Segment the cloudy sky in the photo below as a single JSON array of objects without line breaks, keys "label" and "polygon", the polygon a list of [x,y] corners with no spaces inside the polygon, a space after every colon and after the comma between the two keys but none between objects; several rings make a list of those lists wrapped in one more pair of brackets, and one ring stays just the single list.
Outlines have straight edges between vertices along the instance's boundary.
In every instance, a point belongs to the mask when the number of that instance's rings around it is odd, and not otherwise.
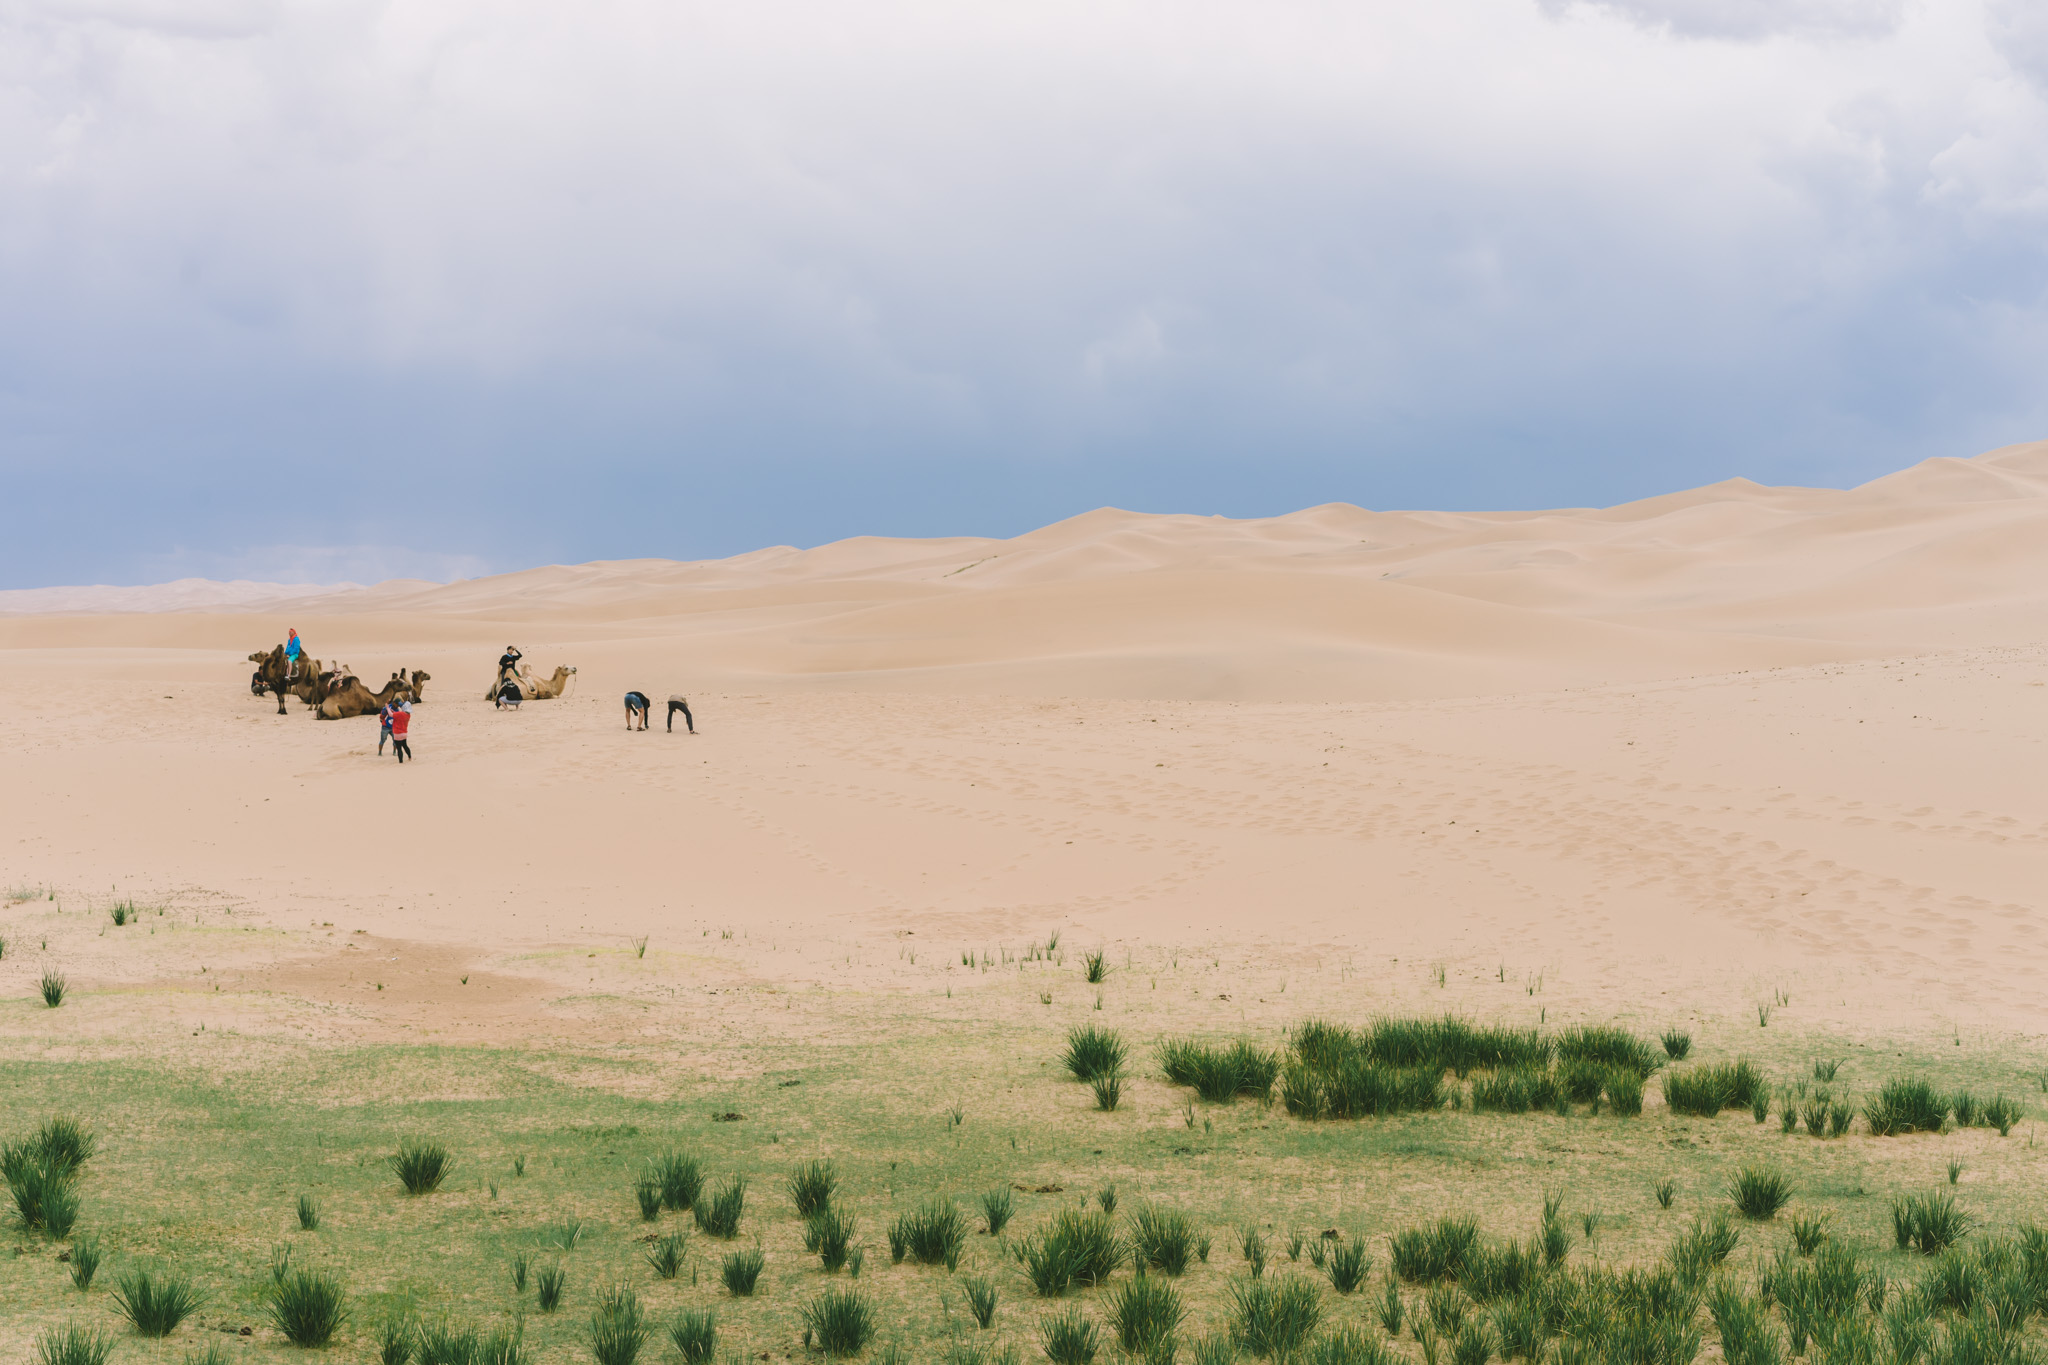
[{"label": "cloudy sky", "polygon": [[2048,434],[2048,4],[2027,0],[1049,0],[1002,4],[851,0],[0,0],[0,587],[202,576],[320,579],[455,575],[609,556],[701,557],[858,534],[1010,534],[1099,505],[1259,516],[1326,501],[1458,508],[1608,503],[1739,474],[1770,482],[1850,484],[1916,461]]}]

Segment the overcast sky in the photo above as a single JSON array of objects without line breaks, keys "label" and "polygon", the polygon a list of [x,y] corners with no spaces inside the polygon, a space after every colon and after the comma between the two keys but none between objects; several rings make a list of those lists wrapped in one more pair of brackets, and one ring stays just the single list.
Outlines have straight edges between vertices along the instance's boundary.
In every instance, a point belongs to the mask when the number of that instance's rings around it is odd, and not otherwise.
[{"label": "overcast sky", "polygon": [[458,575],[598,557],[701,557],[858,534],[1011,534],[1097,506],[1261,516],[1327,501],[1458,508],[1604,504],[1741,474],[1767,482],[1851,484],[1918,460],[2048,436],[2048,5],[2039,0],[1035,0],[970,4],[851,0],[0,0],[0,587],[240,576],[301,580]]}]

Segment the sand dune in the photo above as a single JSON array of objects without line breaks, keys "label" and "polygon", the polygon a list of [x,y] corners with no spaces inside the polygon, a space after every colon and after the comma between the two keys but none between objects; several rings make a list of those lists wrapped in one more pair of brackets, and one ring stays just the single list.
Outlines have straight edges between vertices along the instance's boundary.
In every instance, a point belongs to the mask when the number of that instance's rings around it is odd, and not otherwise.
[{"label": "sand dune", "polygon": [[[2048,806],[2033,778],[2048,740],[2048,442],[1920,465],[1852,490],[1766,488],[1739,479],[1612,508],[1489,513],[1376,512],[1337,503],[1258,521],[1099,510],[1007,540],[865,538],[706,562],[626,561],[548,567],[467,582],[296,590],[245,584],[11,594],[0,622],[0,741],[9,755],[0,882],[240,909],[283,933],[236,950],[256,981],[342,980],[304,925],[363,927],[505,975],[584,946],[729,928],[806,943],[916,933],[926,941],[1015,941],[1060,925],[1087,941],[1234,943],[1263,953],[1514,962],[1609,1012],[1678,992],[1739,1017],[1761,981],[1814,983],[1799,998],[1849,1011],[1861,980],[1895,980],[1925,1017],[2009,1026],[2035,1008]],[[406,665],[435,675],[415,723],[416,765],[377,759],[373,721],[323,723],[248,695],[246,655],[290,626],[370,679]],[[147,986],[164,967],[84,920],[0,961],[0,988],[19,995],[47,957],[89,990]],[[507,639],[539,666],[579,668],[568,697],[502,715],[479,700]],[[618,697],[627,687],[694,697],[702,735],[624,734]],[[831,978],[850,989],[916,989],[907,966]],[[564,1003],[534,1026],[582,1027],[591,1017]],[[382,1005],[355,1000],[338,1014],[371,1028]]]}]

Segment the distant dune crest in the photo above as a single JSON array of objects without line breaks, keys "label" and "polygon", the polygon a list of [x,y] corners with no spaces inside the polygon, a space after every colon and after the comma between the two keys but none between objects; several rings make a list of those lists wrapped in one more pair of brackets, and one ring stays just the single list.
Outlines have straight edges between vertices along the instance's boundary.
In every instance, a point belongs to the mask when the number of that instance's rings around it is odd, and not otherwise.
[{"label": "distant dune crest", "polygon": [[774,546],[720,561],[631,560],[548,567],[443,585],[409,581],[323,587],[190,580],[148,588],[49,589],[0,594],[0,613],[291,612],[311,619],[375,613],[497,621],[565,639],[599,630],[686,639],[700,675],[888,688],[1143,696],[1346,697],[1462,694],[1722,671],[1921,648],[2039,641],[2048,630],[2048,442],[2033,442],[1966,459],[1934,459],[1851,490],[1764,487],[1741,478],[1610,508],[1476,513],[1376,512],[1342,503],[1252,520],[1098,509],[1008,540],[855,538],[806,550]]}]

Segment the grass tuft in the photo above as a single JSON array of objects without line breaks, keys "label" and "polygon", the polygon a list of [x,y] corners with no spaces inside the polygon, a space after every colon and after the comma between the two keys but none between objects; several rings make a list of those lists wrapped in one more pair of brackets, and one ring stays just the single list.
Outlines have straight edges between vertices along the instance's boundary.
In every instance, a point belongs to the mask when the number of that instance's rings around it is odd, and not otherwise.
[{"label": "grass tuft", "polygon": [[1139,1207],[1131,1216],[1131,1251],[1134,1262],[1143,1267],[1160,1270],[1171,1276],[1179,1276],[1187,1270],[1194,1256],[1195,1232],[1192,1220],[1182,1211],[1155,1205]]},{"label": "grass tuft", "polygon": [[798,1217],[808,1220],[827,1209],[837,1188],[838,1180],[833,1163],[827,1160],[814,1160],[801,1164],[789,1178],[788,1187]]},{"label": "grass tuft", "polygon": [[1661,1033],[1661,1042],[1667,1057],[1672,1060],[1685,1060],[1689,1054],[1692,1043],[1691,1035],[1687,1032],[1676,1028],[1668,1028]]},{"label": "grass tuft", "polygon": [[1674,1202],[1676,1186],[1674,1181],[1669,1178],[1662,1178],[1655,1183],[1654,1190],[1655,1199],[1660,1209],[1670,1209]]},{"label": "grass tuft", "polygon": [[1011,1190],[1006,1187],[997,1187],[984,1192],[979,1200],[987,1234],[999,1237],[1014,1215],[1014,1200]]},{"label": "grass tuft", "polygon": [[295,1210],[299,1226],[303,1231],[317,1231],[320,1224],[320,1215],[316,1201],[310,1194],[302,1193],[297,1198]]},{"label": "grass tuft", "polygon": [[1052,1365],[1092,1365],[1099,1348],[1099,1332],[1078,1308],[1070,1308],[1064,1312],[1047,1315],[1039,1320],[1038,1331],[1041,1349]]},{"label": "grass tuft", "polygon": [[1957,1206],[1953,1195],[1944,1190],[1924,1195],[1903,1196],[1892,1200],[1891,1211],[1895,1240],[1901,1249],[1909,1247],[1926,1256],[1935,1256],[1960,1242],[1975,1225],[1975,1217]]},{"label": "grass tuft", "polygon": [[1115,1112],[1121,1099],[1124,1079],[1121,1072],[1111,1071],[1096,1075],[1089,1080],[1098,1109],[1104,1112]]},{"label": "grass tuft", "polygon": [[1291,1277],[1261,1278],[1233,1282],[1229,1288],[1231,1336],[1240,1349],[1260,1359],[1292,1360],[1322,1324],[1322,1302],[1312,1282]]},{"label": "grass tuft", "polygon": [[1341,1241],[1327,1249],[1323,1269],[1333,1288],[1340,1294],[1350,1295],[1363,1286],[1371,1267],[1372,1259],[1366,1244],[1361,1240]]},{"label": "grass tuft", "polygon": [[737,1237],[743,1215],[747,1182],[744,1176],[732,1176],[707,1198],[698,1199],[692,1206],[693,1217],[699,1229],[709,1235],[728,1240]]},{"label": "grass tuft", "polygon": [[1105,1300],[1109,1320],[1121,1349],[1128,1355],[1152,1360],[1171,1359],[1186,1312],[1178,1291],[1166,1280],[1142,1274],[1118,1285]]},{"label": "grass tuft", "polygon": [[812,1344],[829,1356],[838,1357],[856,1355],[868,1345],[875,1333],[874,1313],[869,1301],[860,1291],[850,1288],[835,1288],[827,1290],[802,1307],[800,1315],[806,1331],[807,1344]]},{"label": "grass tuft", "polygon": [[387,1160],[408,1195],[417,1196],[435,1192],[452,1172],[453,1162],[446,1148],[439,1143],[409,1137],[401,1140],[395,1153]]},{"label": "grass tuft", "polygon": [[1871,1135],[1885,1137],[1917,1132],[1940,1132],[1948,1117],[1949,1101],[1927,1081],[1913,1077],[1885,1082],[1878,1096],[1866,1103],[1864,1112]]},{"label": "grass tuft", "polygon": [[418,1326],[410,1316],[398,1315],[381,1320],[374,1330],[373,1339],[376,1345],[378,1365],[410,1365],[414,1357]]},{"label": "grass tuft", "polygon": [[58,1327],[48,1328],[37,1334],[34,1345],[34,1365],[106,1365],[115,1345],[114,1337],[100,1330],[73,1323]]},{"label": "grass tuft", "polygon": [[1768,1088],[1754,1065],[1745,1058],[1735,1062],[1693,1066],[1689,1070],[1669,1072],[1663,1079],[1663,1091],[1667,1107],[1676,1113],[1700,1117],[1714,1117],[1727,1108],[1751,1109],[1760,1094],[1768,1096]]},{"label": "grass tuft", "polygon": [[553,1262],[535,1272],[536,1305],[543,1314],[551,1314],[559,1308],[566,1285],[566,1271],[559,1262]]},{"label": "grass tuft", "polygon": [[75,1287],[82,1292],[90,1288],[102,1259],[102,1253],[96,1238],[88,1236],[81,1236],[75,1240],[71,1248],[70,1265],[70,1276]]},{"label": "grass tuft", "polygon": [[721,1279],[726,1290],[735,1297],[748,1297],[754,1295],[758,1280],[765,1266],[765,1256],[761,1248],[757,1247],[732,1252],[723,1258],[721,1264]]},{"label": "grass tuft", "polygon": [[613,1285],[602,1291],[588,1327],[588,1346],[596,1365],[634,1365],[649,1335],[649,1328],[637,1293],[625,1285]]},{"label": "grass tuft", "polygon": [[898,1216],[891,1225],[889,1238],[893,1260],[909,1259],[914,1263],[945,1266],[949,1271],[956,1268],[969,1234],[968,1222],[949,1198],[925,1201],[918,1209]]},{"label": "grass tuft", "polygon": [[1083,957],[1085,981],[1090,984],[1102,984],[1111,971],[1103,949],[1084,953]]},{"label": "grass tuft", "polygon": [[660,1185],[651,1178],[644,1177],[634,1184],[634,1194],[643,1222],[653,1222],[659,1219],[663,1211],[663,1205]]},{"label": "grass tuft", "polygon": [[1829,1217],[1824,1214],[1795,1214],[1791,1220],[1791,1230],[1795,1247],[1801,1255],[1812,1255],[1829,1235]]},{"label": "grass tuft", "polygon": [[991,1279],[983,1276],[969,1276],[962,1281],[963,1296],[970,1313],[980,1328],[985,1330],[992,1327],[999,1297],[997,1287]]},{"label": "grass tuft", "polygon": [[[705,1183],[701,1167],[696,1157],[671,1150],[656,1157],[649,1163],[648,1176],[659,1188],[662,1207],[673,1212],[691,1211]],[[523,1175],[523,1158],[520,1158],[520,1170]]]},{"label": "grass tuft", "polygon": [[1478,1236],[1477,1224],[1471,1218],[1443,1217],[1429,1227],[1406,1229],[1392,1235],[1390,1246],[1392,1268],[1401,1279],[1410,1283],[1431,1283],[1455,1277],[1463,1268]]},{"label": "grass tuft", "polygon": [[649,1246],[645,1254],[646,1262],[660,1280],[675,1280],[687,1257],[689,1234],[686,1230],[678,1229],[657,1238]]},{"label": "grass tuft", "polygon": [[1758,1164],[1743,1166],[1732,1179],[1729,1190],[1731,1199],[1743,1215],[1754,1220],[1767,1220],[1775,1217],[1791,1198],[1790,1185],[1784,1174],[1775,1168]]},{"label": "grass tuft", "polygon": [[684,1309],[668,1327],[669,1338],[686,1365],[707,1365],[715,1356],[717,1337],[715,1314],[709,1310],[694,1310]]},{"label": "grass tuft", "polygon": [[59,1007],[63,1002],[68,989],[66,980],[61,974],[45,970],[40,981],[40,994],[47,1007],[53,1009]]},{"label": "grass tuft", "polygon": [[112,1295],[120,1312],[141,1336],[155,1338],[167,1336],[201,1304],[202,1296],[184,1277],[143,1267],[135,1267],[124,1273]]},{"label": "grass tuft", "polygon": [[829,1272],[837,1272],[845,1266],[857,1229],[856,1220],[850,1212],[827,1207],[807,1220],[804,1236],[806,1249],[819,1255],[824,1269]]},{"label": "grass tuft", "polygon": [[335,1275],[300,1267],[274,1283],[266,1307],[273,1325],[293,1345],[304,1348],[326,1346],[347,1318],[346,1293],[341,1281]]},{"label": "grass tuft", "polygon": [[1122,1072],[1129,1050],[1115,1030],[1089,1024],[1074,1027],[1069,1031],[1066,1049],[1061,1058],[1062,1066],[1077,1080],[1089,1082],[1099,1076]]}]

